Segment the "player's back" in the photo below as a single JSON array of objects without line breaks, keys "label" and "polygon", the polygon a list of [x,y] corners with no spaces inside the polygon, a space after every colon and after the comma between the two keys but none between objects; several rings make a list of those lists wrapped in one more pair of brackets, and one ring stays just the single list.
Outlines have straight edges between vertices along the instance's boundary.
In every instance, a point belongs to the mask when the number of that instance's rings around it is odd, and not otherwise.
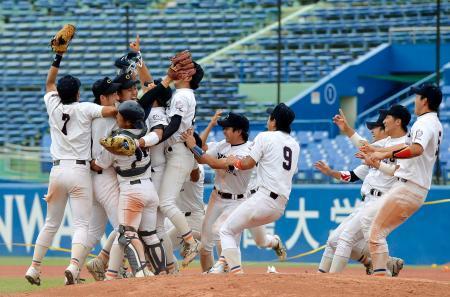
[{"label": "player's back", "polygon": [[259,134],[255,139],[254,146],[262,148],[262,156],[258,163],[257,169],[258,185],[265,187],[274,192],[287,198],[288,198],[291,190],[293,176],[296,172],[300,149],[299,145],[294,138],[287,133],[279,131],[267,131]]},{"label": "player's back", "polygon": [[91,156],[91,124],[93,119],[101,117],[102,107],[96,104],[86,102],[84,103],[75,102],[70,104],[62,104],[59,96],[57,92],[48,92],[44,97],[44,99],[49,117],[50,132],[52,141],[50,149],[53,159],[58,160],[70,159],[83,160],[90,160]]}]

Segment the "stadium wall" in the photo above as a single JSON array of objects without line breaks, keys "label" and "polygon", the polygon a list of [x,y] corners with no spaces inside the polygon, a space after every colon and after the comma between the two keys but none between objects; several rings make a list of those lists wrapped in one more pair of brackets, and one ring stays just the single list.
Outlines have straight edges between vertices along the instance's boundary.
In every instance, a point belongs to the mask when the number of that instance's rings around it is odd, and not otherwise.
[{"label": "stadium wall", "polygon": [[[296,185],[293,189],[286,211],[281,219],[267,227],[268,232],[276,232],[285,242],[288,249],[288,256],[292,256],[318,248],[325,244],[328,235],[359,202],[359,185]],[[43,198],[47,188],[47,184],[0,184],[0,256],[31,256],[33,251],[31,244],[35,241],[39,229],[43,226],[45,218],[45,202]],[[409,220],[389,237],[389,245],[392,255],[404,258],[407,264],[441,264],[449,261],[450,242],[448,239],[450,202],[438,204],[425,205]],[[247,261],[269,261],[274,259],[273,251],[256,248],[250,235],[246,232],[241,243],[243,258]],[[67,207],[62,226],[56,235],[52,247],[61,248],[70,248],[72,218]],[[434,186],[428,196],[427,201],[439,200],[450,197],[450,186]],[[311,262],[318,262],[321,255],[321,251],[311,255],[295,259],[294,261]],[[205,190],[205,200],[209,195],[212,189],[209,185]],[[57,251],[50,251],[49,256],[62,255]]]}]

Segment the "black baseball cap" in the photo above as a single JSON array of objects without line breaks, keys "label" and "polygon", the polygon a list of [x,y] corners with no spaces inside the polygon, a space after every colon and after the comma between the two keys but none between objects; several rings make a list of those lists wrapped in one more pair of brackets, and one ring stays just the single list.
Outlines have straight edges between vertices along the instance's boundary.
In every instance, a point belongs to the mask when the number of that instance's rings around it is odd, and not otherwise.
[{"label": "black baseball cap", "polygon": [[200,83],[203,78],[204,74],[203,68],[197,63],[195,62],[193,62],[196,72],[192,77],[192,78],[190,82],[190,88],[194,90],[198,89]]},{"label": "black baseball cap", "polygon": [[108,77],[104,77],[103,79],[100,79],[95,82],[94,83],[92,87],[92,91],[94,95],[97,100],[100,98],[100,95],[107,95],[111,94],[115,92],[119,89],[120,85],[120,84],[116,83],[112,83],[114,82]]},{"label": "black baseball cap", "polygon": [[417,94],[422,96],[423,97],[428,99],[428,105],[431,110],[433,110],[437,111],[442,101],[442,93],[440,89],[436,84],[430,83],[424,83],[416,87],[411,87],[410,90],[410,94]]},{"label": "black baseball cap", "polygon": [[226,127],[230,127],[238,129],[242,129],[243,131],[248,132],[249,130],[249,121],[245,116],[231,112],[223,119],[217,121],[218,125],[219,125],[224,128]]},{"label": "black baseball cap", "polygon": [[373,122],[372,121],[368,121],[367,120],[366,125],[369,130],[371,130],[377,127],[382,127],[384,130],[384,124],[383,122],[387,115],[387,112],[389,112],[385,109],[380,109],[379,112],[379,116],[377,120]]},{"label": "black baseball cap", "polygon": [[405,107],[401,105],[392,105],[388,111],[387,109],[387,115],[391,115],[393,117],[402,121],[402,125],[405,129],[409,123],[411,119],[411,115],[408,109]]},{"label": "black baseball cap", "polygon": [[128,73],[123,73],[123,74],[116,76],[113,81],[115,83],[120,84],[120,88],[118,89],[128,89],[140,82],[138,80],[134,80],[130,74]]},{"label": "black baseball cap", "polygon": [[267,113],[271,115],[269,116],[277,121],[276,122],[277,129],[286,132],[290,134],[291,130],[290,126],[293,121],[295,118],[295,114],[292,109],[283,103],[281,103],[277,105],[276,104],[275,108],[269,108],[267,109]]}]

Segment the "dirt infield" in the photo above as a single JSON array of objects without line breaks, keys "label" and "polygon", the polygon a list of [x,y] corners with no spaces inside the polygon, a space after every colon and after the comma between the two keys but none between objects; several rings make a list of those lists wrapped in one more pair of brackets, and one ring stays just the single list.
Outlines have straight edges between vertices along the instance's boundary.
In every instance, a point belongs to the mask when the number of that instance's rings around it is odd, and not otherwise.
[{"label": "dirt infield", "polygon": [[[160,296],[299,296],[395,296],[450,296],[450,272],[445,272],[439,269],[406,268],[398,278],[385,278],[365,276],[363,270],[359,268],[347,269],[343,275],[333,275],[317,274],[314,267],[284,267],[278,268],[279,274],[267,274],[264,267],[255,267],[249,266],[245,268],[246,275],[204,275],[198,274],[198,268],[185,270],[182,275],[172,276],[162,276],[143,279],[132,279],[84,284],[74,286],[53,288],[37,292],[20,294],[15,296],[95,296],[103,295],[114,296],[143,296],[151,293]],[[8,276],[14,275],[23,276],[26,267],[15,266],[11,267],[2,267],[0,278],[8,270]],[[42,276],[44,282],[46,277],[62,275],[64,267],[44,267]]]}]

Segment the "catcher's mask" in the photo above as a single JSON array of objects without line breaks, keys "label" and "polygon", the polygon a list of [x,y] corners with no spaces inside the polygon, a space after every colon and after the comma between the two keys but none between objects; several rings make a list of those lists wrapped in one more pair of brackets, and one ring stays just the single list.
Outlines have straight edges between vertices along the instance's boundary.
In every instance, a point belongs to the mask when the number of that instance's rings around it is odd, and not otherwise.
[{"label": "catcher's mask", "polygon": [[118,111],[122,116],[125,120],[129,121],[133,124],[135,129],[141,129],[145,128],[145,124],[144,122],[145,116],[145,112],[144,110],[139,103],[133,100],[128,100],[121,103],[120,104],[118,108]]},{"label": "catcher's mask", "polygon": [[80,80],[77,78],[71,75],[65,75],[58,80],[57,85],[57,91],[60,97],[63,104],[69,104],[77,101],[78,99],[77,97],[79,89],[81,85]]},{"label": "catcher's mask", "polygon": [[115,65],[118,69],[117,71],[117,75],[120,75],[125,73],[132,74],[137,74],[136,66],[137,67],[142,67],[143,63],[142,61],[142,57],[139,53],[133,52],[129,52],[129,53],[115,60]]}]

